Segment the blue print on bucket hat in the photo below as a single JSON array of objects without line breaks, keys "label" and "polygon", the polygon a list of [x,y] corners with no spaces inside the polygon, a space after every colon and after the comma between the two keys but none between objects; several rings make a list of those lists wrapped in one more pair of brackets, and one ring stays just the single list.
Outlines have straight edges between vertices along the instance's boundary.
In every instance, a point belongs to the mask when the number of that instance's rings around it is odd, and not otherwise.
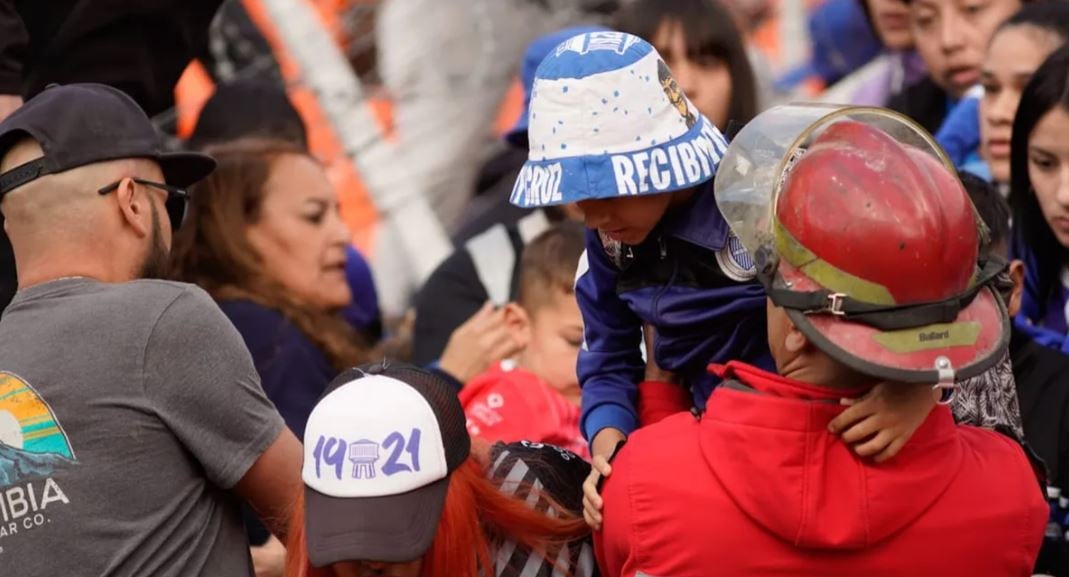
[{"label": "blue print on bucket hat", "polygon": [[658,53],[650,44],[634,36],[615,31],[598,31],[575,36],[559,45],[539,66],[535,78],[529,112],[529,158],[518,176],[510,198],[512,204],[527,208],[562,204],[584,200],[664,193],[696,186],[712,179],[727,145],[723,135],[686,98]]}]

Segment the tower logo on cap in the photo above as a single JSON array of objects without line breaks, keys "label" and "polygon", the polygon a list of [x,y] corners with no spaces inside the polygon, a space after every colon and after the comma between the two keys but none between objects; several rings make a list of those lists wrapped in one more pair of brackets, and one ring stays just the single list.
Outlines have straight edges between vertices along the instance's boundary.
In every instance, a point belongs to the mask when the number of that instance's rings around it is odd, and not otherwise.
[{"label": "tower logo on cap", "polygon": [[419,488],[446,477],[449,472],[440,425],[426,398],[409,385],[390,377],[372,374],[341,386],[324,397],[312,412],[306,428],[302,477],[308,487],[332,497],[371,497],[398,494]]},{"label": "tower logo on cap", "polygon": [[[340,481],[346,479],[375,479],[379,470],[388,477],[400,473],[420,472],[420,446],[422,430],[414,427],[407,436],[397,431],[392,432],[380,442],[364,439],[348,442],[345,438],[324,435],[320,435],[312,454],[314,461],[316,479],[322,479],[333,474],[334,479]],[[385,449],[388,453],[388,457],[381,465],[377,464],[382,455],[380,449]]]},{"label": "tower logo on cap", "polygon": [[657,63],[659,81],[668,99],[685,121],[688,129],[694,126],[697,122],[697,117],[690,111],[688,102],[667,66],[662,60],[658,60]]}]

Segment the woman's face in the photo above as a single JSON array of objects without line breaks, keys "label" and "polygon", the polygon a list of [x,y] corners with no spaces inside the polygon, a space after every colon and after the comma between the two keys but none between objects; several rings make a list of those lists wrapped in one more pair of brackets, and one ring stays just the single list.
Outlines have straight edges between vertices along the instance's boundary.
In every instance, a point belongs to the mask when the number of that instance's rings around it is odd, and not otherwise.
[{"label": "woman's face", "polygon": [[339,216],[336,195],[322,167],[309,157],[286,153],[275,160],[265,189],[258,221],[248,227],[246,236],[263,261],[265,274],[280,284],[296,298],[309,305],[327,310],[341,308],[349,304],[352,298],[345,274],[346,248],[350,235]]},{"label": "woman's face", "polygon": [[955,99],[962,97],[966,91],[979,81],[981,64],[993,32],[1006,19],[1020,8],[1021,0],[915,0],[910,4],[911,25],[915,46],[925,63],[933,81]]},{"label": "woman's face", "polygon": [[1003,29],[995,34],[988,49],[981,73],[981,81],[984,88],[984,95],[980,102],[981,155],[988,164],[995,180],[999,182],[1008,182],[1010,175],[1010,145],[1013,122],[1023,89],[1037,68],[1059,44],[1057,36],[1029,25],[1020,25]]},{"label": "woman's face", "polygon": [[679,86],[694,105],[707,119],[721,129],[726,128],[732,95],[732,83],[730,71],[725,62],[711,55],[688,55],[686,38],[679,23],[671,20],[665,20],[658,28],[651,42],[662,57]]},{"label": "woman's face", "polygon": [[902,0],[866,0],[873,24],[878,37],[885,47],[892,50],[907,50],[913,47],[913,37],[910,25],[910,14],[908,5]]},{"label": "woman's face", "polygon": [[1028,173],[1041,210],[1046,221],[1056,238],[1063,247],[1069,248],[1069,138],[1065,138],[1069,131],[1069,115],[1063,107],[1057,106],[1040,119],[1033,130],[1028,142]]},{"label": "woman's face", "polygon": [[336,563],[331,566],[335,577],[419,577],[422,565],[422,559],[404,563],[390,563],[359,561],[349,561]]}]

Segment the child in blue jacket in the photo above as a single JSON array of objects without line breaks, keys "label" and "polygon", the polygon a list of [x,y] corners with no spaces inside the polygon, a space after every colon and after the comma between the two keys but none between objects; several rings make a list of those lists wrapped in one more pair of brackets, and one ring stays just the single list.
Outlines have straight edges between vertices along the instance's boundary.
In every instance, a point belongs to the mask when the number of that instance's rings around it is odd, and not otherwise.
[{"label": "child in blue jacket", "polygon": [[773,371],[765,328],[765,296],[751,261],[719,213],[713,196],[712,179],[727,144],[719,131],[690,103],[653,47],[634,36],[616,32],[595,32],[573,37],[545,58],[536,75],[529,122],[530,159],[519,175],[511,201],[524,208],[578,201],[587,225],[586,251],[577,275],[576,293],[585,324],[585,342],[579,356],[578,372],[583,388],[582,430],[596,454],[607,455],[618,441],[638,427],[637,394],[647,366],[640,349],[643,324],[656,328],[655,346],[650,353],[661,368],[677,375],[692,392],[695,405],[700,408],[716,383],[705,367],[737,358]]},{"label": "child in blue jacket", "polygon": [[[607,475],[607,457],[639,425],[637,403],[647,366],[640,349],[645,325],[653,327],[656,337],[650,354],[660,369],[672,372],[693,395],[693,405],[701,409],[717,381],[707,370],[709,364],[740,360],[775,372],[767,346],[766,297],[751,259],[716,207],[711,181],[727,145],[719,130],[700,114],[685,96],[653,46],[634,36],[612,31],[581,34],[561,44],[539,65],[532,94],[529,121],[530,154],[510,196],[513,204],[530,208],[575,202],[582,210],[587,228],[586,251],[577,270],[576,293],[584,324],[584,344],[579,353],[578,374],[582,388],[581,430],[590,443],[596,470]],[[836,424],[845,428],[888,406],[885,402],[855,404]],[[897,416],[918,412],[904,409],[881,421],[880,430],[891,427],[908,435],[920,424]]]}]

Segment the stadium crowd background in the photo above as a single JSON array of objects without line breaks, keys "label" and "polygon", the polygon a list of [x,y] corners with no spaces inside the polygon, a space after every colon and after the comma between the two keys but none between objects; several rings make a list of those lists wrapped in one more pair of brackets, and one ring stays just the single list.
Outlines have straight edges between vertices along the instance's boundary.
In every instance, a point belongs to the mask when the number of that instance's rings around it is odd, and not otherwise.
[{"label": "stadium crowd background", "polygon": [[[694,105],[730,138],[746,122],[775,105],[799,100],[887,107],[906,114],[934,135],[960,170],[979,178],[988,200],[976,206],[1009,255],[1023,261],[1015,337],[1041,346],[1016,377],[1024,436],[1047,464],[1051,518],[1039,570],[1068,576],[1069,485],[1068,267],[1069,231],[1062,220],[1048,226],[1043,198],[1022,194],[1017,183],[1033,163],[1049,180],[1028,187],[1051,189],[1050,202],[1069,212],[1069,143],[1047,143],[1036,153],[1028,139],[1046,113],[1067,106],[1069,4],[1056,0],[571,0],[255,0],[101,3],[85,0],[46,9],[0,4],[0,120],[50,83],[102,82],[125,90],[144,109],[170,148],[206,151],[220,163],[215,173],[193,190],[190,219],[176,234],[167,276],[196,284],[217,300],[251,351],[265,391],[297,438],[302,438],[312,409],[329,382],[345,368],[387,357],[427,367],[459,387],[471,435],[489,440],[546,442],[591,456],[579,429],[579,382],[574,370],[584,326],[570,288],[582,249],[581,214],[569,205],[525,211],[507,202],[527,155],[527,102],[537,62],[576,31],[609,27],[634,34],[655,44]],[[283,210],[275,190],[301,191],[315,234],[258,229],[259,215]],[[258,574],[281,574],[284,550],[250,511],[245,512]],[[532,383],[516,385],[523,409],[497,414],[493,386],[514,366],[536,375]],[[16,287],[10,274],[0,281],[0,302],[10,300]],[[1047,85],[1025,90],[1037,68]],[[345,275],[322,276],[323,263]],[[651,365],[646,380],[657,381],[660,369]]]}]

